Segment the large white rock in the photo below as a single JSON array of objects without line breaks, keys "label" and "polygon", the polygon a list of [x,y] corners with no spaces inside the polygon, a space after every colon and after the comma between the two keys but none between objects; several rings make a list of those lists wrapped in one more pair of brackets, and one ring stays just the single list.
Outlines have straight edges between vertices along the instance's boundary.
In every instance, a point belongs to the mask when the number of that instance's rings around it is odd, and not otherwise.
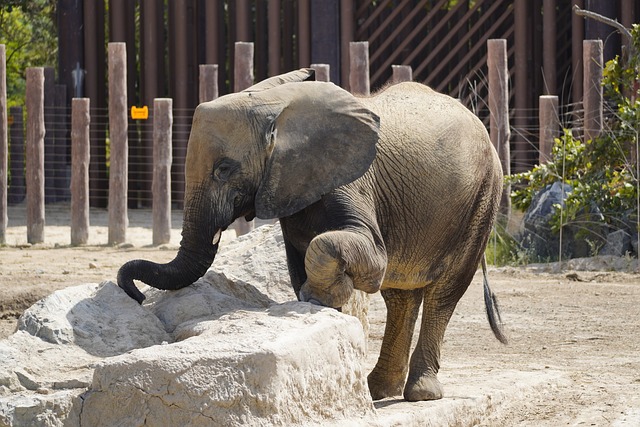
[{"label": "large white rock", "polygon": [[221,252],[215,263],[216,271],[211,271],[195,284],[179,291],[167,292],[146,288],[147,301],[141,307],[111,282],[83,285],[58,291],[29,308],[20,319],[18,332],[0,343],[0,426],[185,425],[278,425],[335,423],[370,416],[373,410],[362,365],[365,357],[365,338],[361,324],[357,319],[334,310],[297,302],[289,286],[281,239],[277,227],[269,227],[237,240]]}]

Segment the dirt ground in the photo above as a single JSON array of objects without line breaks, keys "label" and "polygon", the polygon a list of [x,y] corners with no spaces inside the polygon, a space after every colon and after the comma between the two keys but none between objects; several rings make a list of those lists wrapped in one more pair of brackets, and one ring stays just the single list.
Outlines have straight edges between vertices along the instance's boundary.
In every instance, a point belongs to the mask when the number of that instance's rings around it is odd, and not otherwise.
[{"label": "dirt ground", "polygon": [[[563,425],[640,425],[640,274],[606,271],[563,271],[555,274],[539,273],[539,268],[518,268],[490,268],[490,282],[499,300],[510,343],[504,347],[493,338],[486,320],[482,299],[481,275],[477,274],[469,290],[460,303],[451,321],[442,353],[441,379],[447,395],[447,382],[461,376],[502,375],[509,372],[524,372],[534,376],[554,371],[557,379],[523,396],[508,398],[476,421],[476,425],[558,426]],[[90,244],[85,247],[69,247],[69,212],[66,206],[47,207],[46,217],[45,244],[30,246],[26,244],[25,208],[10,207],[7,246],[0,248],[0,340],[13,332],[18,315],[32,303],[57,289],[80,284],[114,280],[119,266],[131,259],[140,257],[164,263],[174,257],[180,238],[181,213],[174,212],[172,242],[157,248],[151,246],[151,212],[138,210],[129,212],[128,244],[117,247],[107,247],[107,215],[105,211],[92,210]],[[368,364],[374,364],[384,328],[384,305],[380,297],[373,297],[371,311],[371,331]]]}]

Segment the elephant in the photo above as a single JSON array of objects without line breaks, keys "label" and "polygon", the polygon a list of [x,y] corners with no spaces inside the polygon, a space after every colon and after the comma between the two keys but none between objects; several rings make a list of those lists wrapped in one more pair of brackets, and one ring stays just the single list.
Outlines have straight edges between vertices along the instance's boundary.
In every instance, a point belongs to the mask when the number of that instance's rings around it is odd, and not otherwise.
[{"label": "elephant", "polygon": [[[380,357],[367,379],[373,400],[402,395],[408,402],[443,398],[443,388],[437,377],[445,329],[456,306],[470,284],[479,265],[483,266],[486,313],[495,336],[506,344],[495,296],[488,287],[484,252],[497,212],[503,186],[502,166],[482,122],[458,101],[413,81],[392,85],[372,96],[358,97],[332,83],[315,81],[313,69],[300,69],[264,80],[243,91],[200,104],[195,111],[187,147],[182,238],[176,257],[165,265],[137,259],[125,263],[118,272],[117,284],[140,304],[145,297],[135,286],[134,279],[156,288],[170,290],[186,287],[204,275],[214,260],[222,232],[237,218],[280,219],[291,284],[299,300],[340,309],[355,289],[370,293],[380,291],[388,310]],[[409,360],[412,337],[421,306],[423,311],[418,342]]]}]

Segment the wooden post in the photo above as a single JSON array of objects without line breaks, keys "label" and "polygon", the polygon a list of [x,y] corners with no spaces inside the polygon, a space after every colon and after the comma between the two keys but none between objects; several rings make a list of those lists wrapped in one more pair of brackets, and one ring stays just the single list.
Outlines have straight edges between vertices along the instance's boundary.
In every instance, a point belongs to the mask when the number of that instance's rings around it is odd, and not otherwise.
[{"label": "wooden post", "polygon": [[218,64],[201,64],[199,67],[199,103],[207,102],[218,98],[219,93],[218,88]]},{"label": "wooden post", "polygon": [[364,41],[365,42],[350,42],[350,63],[349,80],[350,90],[354,95],[369,96],[370,94],[369,67],[369,57],[368,42]]},{"label": "wooden post", "polygon": [[584,93],[583,97],[584,119],[584,142],[592,140],[599,135],[602,129],[603,119],[603,89],[602,85],[603,71],[603,45],[602,40],[583,40],[583,54],[584,74],[583,87]]},{"label": "wooden post", "polygon": [[172,152],[172,126],[173,122],[172,105],[172,98],[158,98],[154,100],[153,117],[153,174],[152,189],[153,199],[152,208],[153,224],[152,237],[153,245],[158,245],[168,243],[171,237],[171,174]]},{"label": "wooden post", "polygon": [[128,224],[127,207],[128,146],[127,98],[126,47],[125,43],[117,42],[108,43],[109,107],[110,162],[109,176],[108,229],[108,244],[113,245],[125,242]]},{"label": "wooden post", "polygon": [[315,70],[315,80],[317,81],[328,82],[330,81],[330,65],[328,64],[311,64],[310,67],[311,68]]},{"label": "wooden post", "polygon": [[[253,85],[254,74],[253,69],[253,61],[254,47],[253,43],[243,42],[235,42],[234,82],[234,91],[239,92]],[[237,236],[243,235],[254,229],[254,221],[247,222],[244,218],[239,218],[232,224],[232,228],[236,231]]]},{"label": "wooden post", "polygon": [[412,81],[412,70],[411,66],[407,65],[392,65],[392,83],[395,84],[402,82],[408,81],[408,82]]},{"label": "wooden post", "polygon": [[44,204],[45,199],[44,178],[44,138],[45,134],[44,115],[44,69],[40,67],[32,67],[26,69],[26,98],[27,120],[26,155],[27,213],[27,242],[33,244],[44,242],[45,209]]},{"label": "wooden post", "polygon": [[249,42],[235,42],[235,49],[234,74],[234,92],[239,92],[253,85],[254,75],[253,65],[254,49],[253,43]]},{"label": "wooden post", "polygon": [[0,245],[6,244],[6,231],[8,224],[8,213],[7,209],[8,193],[8,132],[7,109],[6,80],[6,48],[4,44],[0,44]]},{"label": "wooden post", "polygon": [[16,204],[24,201],[26,192],[24,167],[25,163],[24,131],[23,108],[19,106],[10,107],[10,112],[12,120],[10,127],[10,138],[11,142],[10,149],[10,156],[11,184],[9,188],[8,199],[8,203]]},{"label": "wooden post", "polygon": [[[487,58],[489,84],[490,137],[501,161],[504,176],[511,174],[510,161],[510,131],[508,105],[509,96],[508,91],[508,79],[507,46],[505,39],[492,39],[487,42],[488,53]],[[510,215],[511,204],[510,199],[510,185],[505,185],[501,202],[501,213],[505,216],[507,221]]]},{"label": "wooden post", "polygon": [[551,160],[551,154],[554,141],[559,135],[558,96],[552,95],[544,95],[539,97],[539,164],[545,163]]},{"label": "wooden post", "polygon": [[73,98],[72,103],[71,130],[72,160],[71,193],[71,245],[83,245],[88,243],[90,222],[89,213],[89,175],[90,153],[90,98]]}]

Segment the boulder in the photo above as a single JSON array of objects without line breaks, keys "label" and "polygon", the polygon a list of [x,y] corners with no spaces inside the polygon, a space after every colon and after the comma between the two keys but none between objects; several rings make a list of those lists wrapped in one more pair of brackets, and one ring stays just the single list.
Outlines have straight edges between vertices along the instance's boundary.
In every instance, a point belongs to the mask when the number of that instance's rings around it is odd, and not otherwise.
[{"label": "boulder", "polygon": [[586,232],[583,226],[564,225],[562,239],[557,231],[552,230],[551,222],[556,212],[556,205],[564,206],[564,199],[568,193],[574,191],[570,185],[556,182],[540,190],[533,198],[531,204],[525,213],[523,220],[523,231],[518,235],[518,240],[527,257],[528,261],[539,262],[546,262],[558,260],[560,253],[560,246],[562,242],[562,259],[585,257],[594,255],[594,249],[603,244],[601,236],[606,235],[605,230],[606,226],[602,220],[602,216],[597,206],[592,206],[591,213],[582,213],[581,220],[590,224],[590,232]]},{"label": "boulder", "polygon": [[598,255],[611,255],[621,257],[629,254],[634,250],[631,239],[631,235],[624,230],[617,230],[607,234],[606,242],[600,251]]},{"label": "boulder", "polygon": [[144,287],[147,298],[142,306],[131,299],[112,282],[82,285],[58,291],[29,308],[19,320],[18,331],[0,344],[0,426],[187,425],[283,425],[332,423],[372,416],[374,412],[363,367],[365,356],[365,337],[361,323],[357,319],[334,310],[296,301],[288,283],[282,240],[277,226],[270,226],[238,239],[221,251],[212,270],[196,283],[178,291],[162,291]]}]

